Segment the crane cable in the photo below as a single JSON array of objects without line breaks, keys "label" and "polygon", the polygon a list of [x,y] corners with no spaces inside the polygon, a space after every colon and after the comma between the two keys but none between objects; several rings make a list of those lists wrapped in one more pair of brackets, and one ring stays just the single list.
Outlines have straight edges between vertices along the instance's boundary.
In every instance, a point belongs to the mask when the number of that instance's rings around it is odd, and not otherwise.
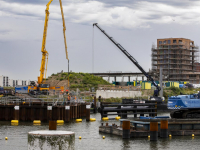
[{"label": "crane cable", "polygon": [[93,26],[93,30],[92,43],[92,73],[94,73],[94,28]]}]

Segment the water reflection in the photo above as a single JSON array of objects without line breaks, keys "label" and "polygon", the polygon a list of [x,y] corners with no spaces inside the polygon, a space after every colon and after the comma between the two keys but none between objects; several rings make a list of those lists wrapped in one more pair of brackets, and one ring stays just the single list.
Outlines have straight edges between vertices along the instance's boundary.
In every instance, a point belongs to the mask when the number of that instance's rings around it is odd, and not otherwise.
[{"label": "water reflection", "polygon": [[170,140],[167,138],[160,138],[159,142],[160,141],[161,148],[164,149],[168,149],[169,148]]},{"label": "water reflection", "polygon": [[150,145],[150,149],[153,150],[158,150],[158,146],[157,148],[158,142],[156,141],[149,141]]},{"label": "water reflection", "polygon": [[130,144],[129,146],[130,142],[131,139],[123,139],[122,144],[122,149],[125,149],[130,148]]}]

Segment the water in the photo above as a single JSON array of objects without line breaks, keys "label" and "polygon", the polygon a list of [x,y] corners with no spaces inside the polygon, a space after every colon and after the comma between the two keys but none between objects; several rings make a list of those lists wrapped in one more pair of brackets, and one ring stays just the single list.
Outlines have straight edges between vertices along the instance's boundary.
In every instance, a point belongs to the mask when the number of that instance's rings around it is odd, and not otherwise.
[{"label": "water", "polygon": [[[87,149],[96,150],[125,150],[129,149],[144,150],[148,149],[153,150],[157,150],[161,149],[163,150],[167,149],[178,150],[188,149],[193,150],[199,149],[200,136],[196,136],[193,138],[190,136],[174,136],[171,138],[163,139],[159,138],[159,140],[155,142],[149,141],[148,138],[138,138],[134,139],[124,140],[119,136],[110,135],[110,134],[99,133],[98,128],[101,124],[100,118],[100,114],[91,114],[91,118],[96,118],[97,121],[93,122],[86,122],[84,118],[82,123],[72,122],[61,126],[57,126],[57,130],[64,130],[71,131],[75,132],[75,148],[78,150],[89,150]],[[0,121],[0,150],[27,150],[27,134],[29,131],[42,130],[48,130],[48,124],[43,122],[41,126],[36,126],[31,122],[20,122],[18,126],[11,126],[11,122],[4,122]],[[114,123],[119,125],[119,121],[113,120],[109,120],[108,123],[110,124]],[[102,139],[103,134],[107,138]],[[78,138],[80,135],[82,138],[80,141]],[[5,137],[8,137],[8,140],[5,140]]]}]

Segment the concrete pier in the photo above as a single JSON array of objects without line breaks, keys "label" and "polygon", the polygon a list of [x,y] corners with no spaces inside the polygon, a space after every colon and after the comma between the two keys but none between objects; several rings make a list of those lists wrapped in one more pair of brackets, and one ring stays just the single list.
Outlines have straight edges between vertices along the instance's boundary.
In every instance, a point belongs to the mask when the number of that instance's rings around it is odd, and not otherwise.
[{"label": "concrete pier", "polygon": [[68,131],[56,131],[50,130],[52,131],[46,130],[41,130],[37,131],[33,131],[28,133],[28,150],[34,150],[38,149],[47,150],[51,149],[68,150],[74,150],[75,148],[75,136],[74,132]]}]

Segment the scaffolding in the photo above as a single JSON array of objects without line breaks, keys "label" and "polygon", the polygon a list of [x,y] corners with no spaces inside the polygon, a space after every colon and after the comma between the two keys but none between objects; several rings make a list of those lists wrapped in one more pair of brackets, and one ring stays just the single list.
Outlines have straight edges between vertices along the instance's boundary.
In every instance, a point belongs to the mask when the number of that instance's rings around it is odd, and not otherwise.
[{"label": "scaffolding", "polygon": [[193,83],[199,83],[199,75],[200,75],[196,70],[196,66],[198,66],[199,62],[199,47],[194,45],[194,41],[188,40],[190,39],[178,38],[170,38],[166,39],[157,39],[157,49],[154,44],[151,49],[152,53],[152,74],[157,81],[159,78],[158,76],[161,68],[163,69],[164,81],[187,81]]}]

